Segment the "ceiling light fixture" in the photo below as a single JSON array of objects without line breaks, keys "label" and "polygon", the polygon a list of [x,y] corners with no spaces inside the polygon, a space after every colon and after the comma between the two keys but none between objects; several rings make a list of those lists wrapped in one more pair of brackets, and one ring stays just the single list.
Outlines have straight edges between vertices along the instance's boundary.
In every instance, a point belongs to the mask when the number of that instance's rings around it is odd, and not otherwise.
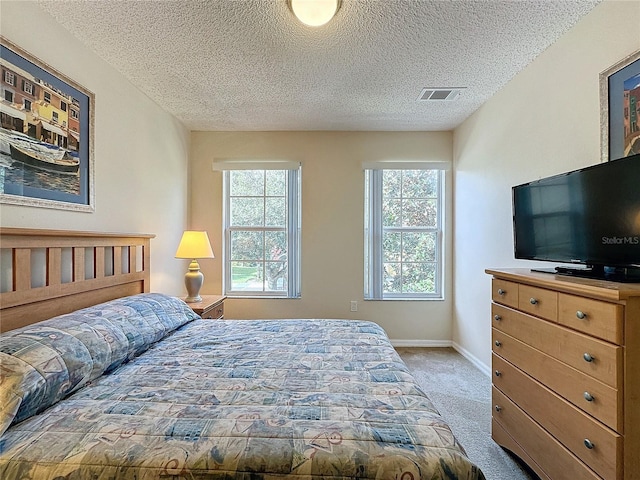
[{"label": "ceiling light fixture", "polygon": [[340,7],[341,0],[288,0],[289,6],[296,17],[304,24],[315,27],[321,26],[329,22],[337,12]]}]

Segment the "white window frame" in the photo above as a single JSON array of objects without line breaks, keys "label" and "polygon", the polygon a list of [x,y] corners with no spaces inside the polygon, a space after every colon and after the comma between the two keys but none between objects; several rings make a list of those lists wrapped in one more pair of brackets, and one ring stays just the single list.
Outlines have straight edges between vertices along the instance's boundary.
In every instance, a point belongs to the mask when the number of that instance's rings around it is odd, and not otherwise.
[{"label": "white window frame", "polygon": [[[299,163],[289,162],[230,162],[221,162],[218,166],[214,161],[214,170],[224,170],[223,187],[223,236],[224,240],[223,251],[223,288],[225,295],[231,297],[288,298],[300,298],[301,294],[300,268],[301,210],[301,195],[300,191],[301,179],[301,168]],[[288,278],[287,279],[287,291],[263,291],[232,290],[230,261],[231,247],[231,232],[235,230],[250,231],[281,231],[281,227],[250,227],[242,226],[236,228],[230,224],[230,170],[239,170],[283,170],[287,172],[287,224],[285,228],[288,248],[287,255]]]},{"label": "white window frame", "polygon": [[[420,162],[416,164],[409,162],[389,162],[390,164],[375,165],[372,169],[365,166],[365,256],[364,283],[365,287],[364,296],[365,300],[444,300],[444,232],[445,198],[445,166],[439,162],[431,164],[427,162]],[[384,292],[383,280],[383,234],[385,230],[390,231],[406,232],[415,231],[436,233],[436,264],[435,287],[434,292],[424,293],[396,293]],[[434,170],[439,171],[437,193],[437,218],[435,227],[384,227],[382,210],[383,206],[383,173],[385,169],[392,170]]]},{"label": "white window frame", "polygon": [[12,72],[8,70],[5,70],[5,74],[4,79],[5,83],[15,87],[16,85],[16,75]]}]

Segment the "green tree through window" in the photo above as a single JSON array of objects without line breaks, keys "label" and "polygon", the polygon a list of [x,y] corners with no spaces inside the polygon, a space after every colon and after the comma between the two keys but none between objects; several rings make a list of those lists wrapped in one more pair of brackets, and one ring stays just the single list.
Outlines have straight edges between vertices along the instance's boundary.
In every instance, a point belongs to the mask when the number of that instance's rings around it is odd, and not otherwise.
[{"label": "green tree through window", "polygon": [[297,170],[233,170],[225,172],[225,264],[226,268],[225,289],[228,295],[248,295],[299,296],[298,276],[299,234],[299,169]]},{"label": "green tree through window", "polygon": [[400,298],[441,298],[442,256],[442,180],[443,174],[441,170],[418,169],[414,170],[366,170],[365,235],[365,298],[377,299]]}]

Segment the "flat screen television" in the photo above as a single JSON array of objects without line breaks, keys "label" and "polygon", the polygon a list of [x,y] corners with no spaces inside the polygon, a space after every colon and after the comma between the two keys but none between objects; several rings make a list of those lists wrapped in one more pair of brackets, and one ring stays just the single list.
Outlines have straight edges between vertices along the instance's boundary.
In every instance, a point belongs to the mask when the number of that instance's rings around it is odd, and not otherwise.
[{"label": "flat screen television", "polygon": [[570,264],[550,269],[555,273],[608,279],[618,281],[640,281],[640,154],[603,163],[512,187],[515,258],[520,259],[538,260]]}]

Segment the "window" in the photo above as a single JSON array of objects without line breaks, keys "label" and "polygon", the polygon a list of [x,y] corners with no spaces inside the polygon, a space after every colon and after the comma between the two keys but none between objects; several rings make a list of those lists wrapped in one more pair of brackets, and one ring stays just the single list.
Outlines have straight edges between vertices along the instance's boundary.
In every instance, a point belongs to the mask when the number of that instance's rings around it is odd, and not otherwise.
[{"label": "window", "polygon": [[23,91],[28,94],[33,95],[33,84],[27,81],[24,81],[23,79]]},{"label": "window", "polygon": [[50,92],[44,92],[43,98],[46,103],[51,103],[51,96]]},{"label": "window", "polygon": [[14,73],[7,70],[5,70],[4,73],[4,81],[8,84],[14,86],[15,86],[15,75]]},{"label": "window", "polygon": [[53,111],[52,114],[52,119],[53,123],[58,123],[59,119],[59,114],[57,112]]},{"label": "window", "polygon": [[31,111],[32,103],[31,101],[27,99],[23,99],[23,104],[24,110]]},{"label": "window", "polygon": [[64,112],[68,111],[67,110],[67,103],[63,101],[61,101],[60,104],[60,109]]},{"label": "window", "polygon": [[225,281],[225,294],[232,296],[266,296],[291,298],[300,296],[299,278],[300,232],[300,168],[277,170],[265,169],[261,170],[245,169],[224,171],[225,246],[224,251]]},{"label": "window", "polygon": [[443,269],[442,260],[443,170],[435,169],[370,169],[365,171],[365,299],[443,299],[442,283]]},{"label": "window", "polygon": [[70,117],[74,119],[78,119],[79,117],[79,112],[72,108],[70,110]]},{"label": "window", "polygon": [[4,93],[4,99],[8,102],[13,104],[14,94],[13,92],[9,90],[5,90]]}]

